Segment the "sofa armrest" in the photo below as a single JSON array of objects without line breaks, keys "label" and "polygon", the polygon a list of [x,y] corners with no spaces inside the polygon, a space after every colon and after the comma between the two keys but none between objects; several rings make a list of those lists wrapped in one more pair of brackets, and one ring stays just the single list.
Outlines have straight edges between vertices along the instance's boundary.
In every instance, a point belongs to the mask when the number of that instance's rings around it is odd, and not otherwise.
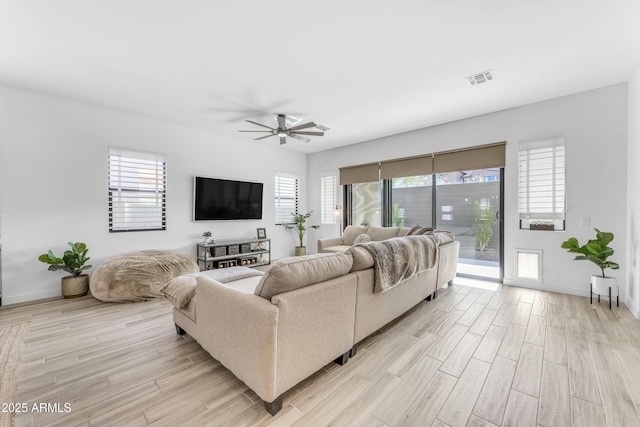
[{"label": "sofa armrest", "polygon": [[197,277],[197,314],[198,342],[216,359],[243,381],[264,400],[270,402],[276,398],[276,355],[277,347],[278,307],[262,297],[243,292],[206,277]]},{"label": "sofa armrest", "polygon": [[319,239],[317,245],[317,251],[318,253],[322,253],[325,248],[335,246],[339,246],[344,245],[343,238],[341,237],[333,237],[335,238],[331,238]]},{"label": "sofa armrest", "polygon": [[452,242],[438,247],[438,265],[437,270],[438,272],[436,285],[436,289],[440,289],[453,280],[456,276],[459,253],[460,241],[454,241]]}]

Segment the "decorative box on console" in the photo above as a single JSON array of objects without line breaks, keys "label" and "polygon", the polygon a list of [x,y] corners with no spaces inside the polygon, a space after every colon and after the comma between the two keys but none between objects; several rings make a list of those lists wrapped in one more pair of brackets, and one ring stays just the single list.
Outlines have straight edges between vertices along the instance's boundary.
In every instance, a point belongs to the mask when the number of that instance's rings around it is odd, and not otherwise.
[{"label": "decorative box on console", "polygon": [[227,254],[227,247],[225,246],[218,246],[210,248],[211,255],[215,257],[224,256],[228,255]]},{"label": "decorative box on console", "polygon": [[229,245],[228,248],[228,254],[231,255],[236,255],[240,253],[240,249],[239,245]]},{"label": "decorative box on console", "polygon": [[250,243],[240,244],[240,253],[250,253],[251,251],[251,245]]}]

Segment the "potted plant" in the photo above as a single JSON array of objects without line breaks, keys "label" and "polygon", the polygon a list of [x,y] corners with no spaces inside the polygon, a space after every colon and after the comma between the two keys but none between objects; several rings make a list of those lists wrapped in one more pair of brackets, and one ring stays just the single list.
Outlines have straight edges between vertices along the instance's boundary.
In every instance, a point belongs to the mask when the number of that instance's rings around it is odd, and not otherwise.
[{"label": "potted plant", "polygon": [[306,248],[304,245],[303,240],[305,232],[310,228],[317,229],[321,226],[317,225],[306,226],[306,221],[310,218],[313,211],[311,211],[305,214],[296,214],[292,213],[292,224],[283,224],[284,227],[288,229],[293,229],[297,231],[299,239],[300,245],[295,248],[295,256],[300,256],[306,254]]},{"label": "potted plant", "polygon": [[87,294],[89,289],[89,276],[81,273],[91,267],[91,265],[84,265],[90,258],[86,256],[88,251],[85,243],[77,242],[76,243],[68,242],[72,250],[65,251],[62,258],[57,257],[51,250],[44,254],[40,255],[38,259],[42,262],[49,264],[48,270],[52,271],[63,270],[71,274],[71,276],[66,276],[61,279],[62,291],[63,298],[73,298],[83,296]]},{"label": "potted plant", "polygon": [[611,289],[616,289],[616,295],[618,294],[617,289],[617,279],[614,277],[608,277],[605,270],[608,268],[613,270],[619,269],[619,265],[615,262],[608,260],[609,257],[614,254],[614,249],[608,246],[614,239],[614,234],[609,232],[602,232],[595,227],[596,235],[596,239],[590,240],[585,245],[580,245],[577,239],[572,237],[562,243],[561,247],[568,250],[568,252],[581,254],[573,258],[576,260],[587,260],[592,262],[598,266],[601,271],[601,275],[591,275],[591,292],[599,295],[608,293],[611,298]]},{"label": "potted plant", "polygon": [[209,243],[209,242],[213,240],[211,240],[212,234],[210,231],[207,231],[202,234],[202,235],[204,243]]}]

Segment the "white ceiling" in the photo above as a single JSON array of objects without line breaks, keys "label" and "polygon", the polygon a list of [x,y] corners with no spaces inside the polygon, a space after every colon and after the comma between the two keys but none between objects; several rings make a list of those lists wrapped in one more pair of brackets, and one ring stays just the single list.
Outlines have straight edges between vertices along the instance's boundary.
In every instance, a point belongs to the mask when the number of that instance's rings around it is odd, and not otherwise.
[{"label": "white ceiling", "polygon": [[[247,118],[271,125],[274,113],[294,114],[331,128],[324,137],[316,137],[308,144],[292,140],[283,148],[310,153],[626,81],[640,57],[640,0],[398,0],[394,1],[300,0],[245,1],[217,0],[0,0],[0,84],[33,90],[214,132],[211,138],[250,139],[259,134],[240,134],[237,130],[257,128],[242,121]],[[494,82],[472,87],[464,77],[490,69],[496,73]],[[278,146],[278,137],[254,142]]]}]

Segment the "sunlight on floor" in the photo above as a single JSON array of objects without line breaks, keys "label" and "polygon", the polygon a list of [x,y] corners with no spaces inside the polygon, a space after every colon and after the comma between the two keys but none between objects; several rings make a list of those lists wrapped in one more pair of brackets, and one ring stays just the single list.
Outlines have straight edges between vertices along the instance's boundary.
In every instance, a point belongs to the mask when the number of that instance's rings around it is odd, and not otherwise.
[{"label": "sunlight on floor", "polygon": [[478,288],[486,290],[495,291],[502,285],[496,282],[488,281],[481,280],[462,277],[456,277],[453,281],[454,285],[461,285]]}]

